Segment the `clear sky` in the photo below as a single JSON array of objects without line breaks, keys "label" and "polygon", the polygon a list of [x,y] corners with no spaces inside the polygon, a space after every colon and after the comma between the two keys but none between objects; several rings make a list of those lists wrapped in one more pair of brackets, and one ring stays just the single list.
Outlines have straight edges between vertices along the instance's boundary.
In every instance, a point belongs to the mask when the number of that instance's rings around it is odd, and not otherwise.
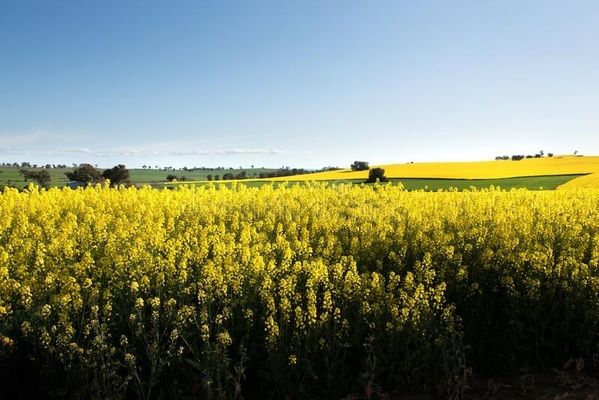
[{"label": "clear sky", "polygon": [[599,154],[599,0],[567,0],[375,1],[162,1],[0,0],[0,161],[29,161],[38,163],[89,162],[107,167],[120,162],[132,167],[146,164],[164,166],[292,166],[303,167],[346,166],[354,160],[367,160],[373,164],[413,161],[489,159],[501,154],[545,152]]}]

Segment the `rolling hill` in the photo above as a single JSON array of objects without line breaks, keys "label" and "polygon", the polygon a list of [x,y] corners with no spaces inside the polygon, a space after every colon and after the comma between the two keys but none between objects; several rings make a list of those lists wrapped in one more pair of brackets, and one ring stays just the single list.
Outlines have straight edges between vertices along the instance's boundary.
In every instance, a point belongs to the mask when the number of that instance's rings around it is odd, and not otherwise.
[{"label": "rolling hill", "polygon": [[[526,159],[518,161],[505,160],[495,161],[465,162],[442,162],[381,165],[377,166],[385,169],[385,173],[388,178],[449,179],[482,180],[491,180],[521,177],[559,176],[572,175],[579,175],[559,186],[560,187],[599,187],[599,156],[555,156],[550,157]],[[353,171],[349,169],[339,170],[273,179],[280,181],[326,181],[357,180],[366,179],[369,171]]]}]

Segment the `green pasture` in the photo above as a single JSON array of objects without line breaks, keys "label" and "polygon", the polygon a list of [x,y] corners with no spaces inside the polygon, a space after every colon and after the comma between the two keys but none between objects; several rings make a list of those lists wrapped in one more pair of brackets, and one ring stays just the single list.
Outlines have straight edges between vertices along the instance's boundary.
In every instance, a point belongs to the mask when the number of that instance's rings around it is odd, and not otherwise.
[{"label": "green pasture", "polygon": [[[433,191],[455,189],[462,190],[474,188],[478,189],[487,188],[493,186],[508,190],[515,188],[523,188],[533,190],[554,190],[559,186],[581,175],[554,175],[549,176],[517,177],[512,178],[490,179],[441,179],[419,178],[395,178],[388,180],[395,185],[400,183],[408,190],[428,190]],[[251,187],[259,187],[266,184],[282,184],[286,182],[280,180],[274,181],[266,179],[258,180],[253,180],[249,179],[245,180],[234,181],[238,184],[242,184]],[[331,184],[363,184],[364,180],[334,180],[332,181],[319,181]],[[170,187],[174,187],[187,184],[202,185],[209,183],[201,180],[196,182],[184,182],[170,183],[165,186]],[[213,182],[219,185],[225,185],[229,186],[234,185],[232,181]],[[297,181],[286,183],[289,185],[303,185],[307,182]]]},{"label": "green pasture", "polygon": [[[208,181],[208,174],[213,176],[218,175],[222,178],[223,174],[227,173],[238,174],[244,171],[248,177],[256,177],[261,173],[273,172],[277,169],[256,168],[250,169],[215,169],[211,170],[207,169],[201,170],[170,170],[166,171],[154,169],[130,169],[130,177],[132,182],[137,185],[144,185],[161,186],[167,183],[166,177],[171,174],[180,177],[184,177],[189,181]],[[19,172],[19,168],[5,167],[0,167],[0,187],[5,186],[10,186],[20,188],[26,187],[29,183],[25,181]],[[65,173],[73,170],[73,168],[55,168],[46,170],[50,173],[52,179],[51,186],[65,186],[68,181]],[[29,170],[40,170],[40,168],[26,168]]]},{"label": "green pasture", "polygon": [[[408,190],[446,190],[453,188],[460,190],[472,188],[487,188],[491,186],[495,186],[508,190],[514,188],[524,188],[534,190],[544,189],[549,190],[555,189],[559,186],[581,175],[548,175],[539,176],[493,179],[441,179],[419,178],[393,178],[389,180],[394,184],[400,183]],[[274,169],[253,168],[255,169],[225,169],[203,170],[183,170],[165,171],[153,169],[130,169],[131,181],[137,185],[150,185],[156,187],[173,187],[184,184],[206,185],[209,175],[218,175],[222,178],[223,174],[228,173],[237,174],[244,172],[250,177],[257,177],[260,173],[275,171]],[[0,186],[10,186],[20,188],[26,187],[29,183],[24,181],[17,168],[3,167],[0,171]],[[65,172],[69,172],[73,168],[57,168],[48,170],[52,178],[51,186],[65,186],[68,182]],[[259,187],[265,184],[278,184],[284,182],[265,179],[250,179],[235,181],[251,187]],[[188,180],[174,183],[167,182],[166,178],[170,173],[179,177],[184,177]],[[325,182],[332,184],[348,183],[355,184],[362,184],[363,180],[337,180]],[[232,181],[214,181],[215,184],[232,185]],[[297,184],[302,185],[306,182],[293,182],[289,185]]]}]

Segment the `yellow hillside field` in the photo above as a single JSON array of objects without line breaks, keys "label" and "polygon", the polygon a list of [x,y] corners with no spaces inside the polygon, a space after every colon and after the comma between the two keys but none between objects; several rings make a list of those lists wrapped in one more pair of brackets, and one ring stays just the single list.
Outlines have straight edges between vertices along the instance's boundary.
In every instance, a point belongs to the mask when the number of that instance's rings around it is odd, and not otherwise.
[{"label": "yellow hillside field", "polygon": [[599,188],[599,173],[593,173],[588,175],[582,176],[567,182],[564,184],[558,187],[559,189],[566,188]]},{"label": "yellow hillside field", "polygon": [[[550,157],[526,159],[519,161],[504,160],[498,161],[462,162],[442,162],[380,165],[385,169],[386,176],[390,178],[440,178],[463,179],[494,179],[529,176],[561,175],[578,174],[590,174],[571,180],[563,186],[572,187],[599,187],[599,157],[595,156],[580,157],[570,156],[557,156]],[[279,178],[274,180],[291,181],[328,180],[366,179],[369,171],[352,171],[347,169],[341,170]]]}]

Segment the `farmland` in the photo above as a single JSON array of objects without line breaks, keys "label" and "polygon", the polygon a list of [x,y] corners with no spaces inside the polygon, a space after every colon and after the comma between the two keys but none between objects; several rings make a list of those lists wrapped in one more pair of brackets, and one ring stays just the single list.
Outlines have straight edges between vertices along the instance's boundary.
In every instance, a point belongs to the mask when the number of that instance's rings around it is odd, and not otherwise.
[{"label": "farmland", "polygon": [[[388,178],[394,183],[400,183],[408,190],[447,190],[454,187],[460,190],[470,188],[486,188],[493,186],[509,189],[515,188],[540,189],[574,188],[579,187],[599,188],[599,157],[556,156],[551,158],[529,159],[514,161],[455,162],[400,164],[382,165]],[[130,169],[131,182],[137,186],[148,185],[155,187],[173,187],[183,184],[204,185],[208,183],[208,177],[228,173],[234,175],[245,173],[248,178],[240,181],[251,187],[257,187],[274,182],[304,183],[311,181],[319,181],[338,184],[343,183],[360,184],[368,177],[368,171],[352,171],[348,169],[274,178],[257,179],[259,174],[278,171],[274,169],[259,168],[245,169],[223,169],[162,170],[154,169]],[[5,168],[0,168],[0,186],[26,187],[28,183],[24,181],[17,168]],[[67,184],[66,172],[72,171],[72,168],[48,169],[52,179],[51,186],[60,187]],[[180,182],[170,183],[165,179],[169,175],[185,178]],[[230,185],[232,181],[220,182]]]},{"label": "farmland", "polygon": [[[229,173],[238,174],[244,171],[249,177],[262,173],[275,171],[275,169],[262,168],[234,169],[205,169],[183,170],[165,170],[134,168],[130,170],[131,181],[137,185],[149,185],[157,187],[163,186],[167,182],[166,178],[170,173],[179,177],[184,177],[188,180],[193,181],[206,182],[209,175],[223,175],[223,173]],[[0,186],[6,185],[21,188],[28,186],[21,175],[18,168],[8,167],[0,167]],[[50,185],[53,187],[61,187],[66,185],[68,180],[64,172],[70,172],[74,169],[70,167],[68,168],[53,168],[47,169],[51,176],[52,181]],[[30,168],[33,170],[40,170],[40,168]]]},{"label": "farmland", "polygon": [[[517,161],[508,160],[471,162],[449,162],[415,163],[382,165],[378,166],[384,168],[387,178],[442,179],[473,179],[477,180],[492,179],[500,179],[520,177],[533,177],[563,175],[580,175],[567,183],[564,183],[564,187],[599,187],[599,157],[595,156],[584,157],[568,156],[557,156],[553,157],[534,158]],[[291,181],[316,180],[365,180],[368,176],[368,171],[353,171],[346,169],[299,176],[285,179]]]},{"label": "farmland", "polygon": [[472,374],[495,375],[513,371],[552,371],[571,359],[584,364],[583,374],[596,372],[599,349],[599,191],[590,189],[439,192],[405,191],[398,186],[326,185],[310,183],[302,185],[274,187],[181,186],[174,190],[89,188],[84,190],[6,190],[0,199],[0,388],[18,388],[20,397],[115,398],[339,398],[355,393],[381,393],[397,390],[423,390],[454,398],[461,397]]}]

